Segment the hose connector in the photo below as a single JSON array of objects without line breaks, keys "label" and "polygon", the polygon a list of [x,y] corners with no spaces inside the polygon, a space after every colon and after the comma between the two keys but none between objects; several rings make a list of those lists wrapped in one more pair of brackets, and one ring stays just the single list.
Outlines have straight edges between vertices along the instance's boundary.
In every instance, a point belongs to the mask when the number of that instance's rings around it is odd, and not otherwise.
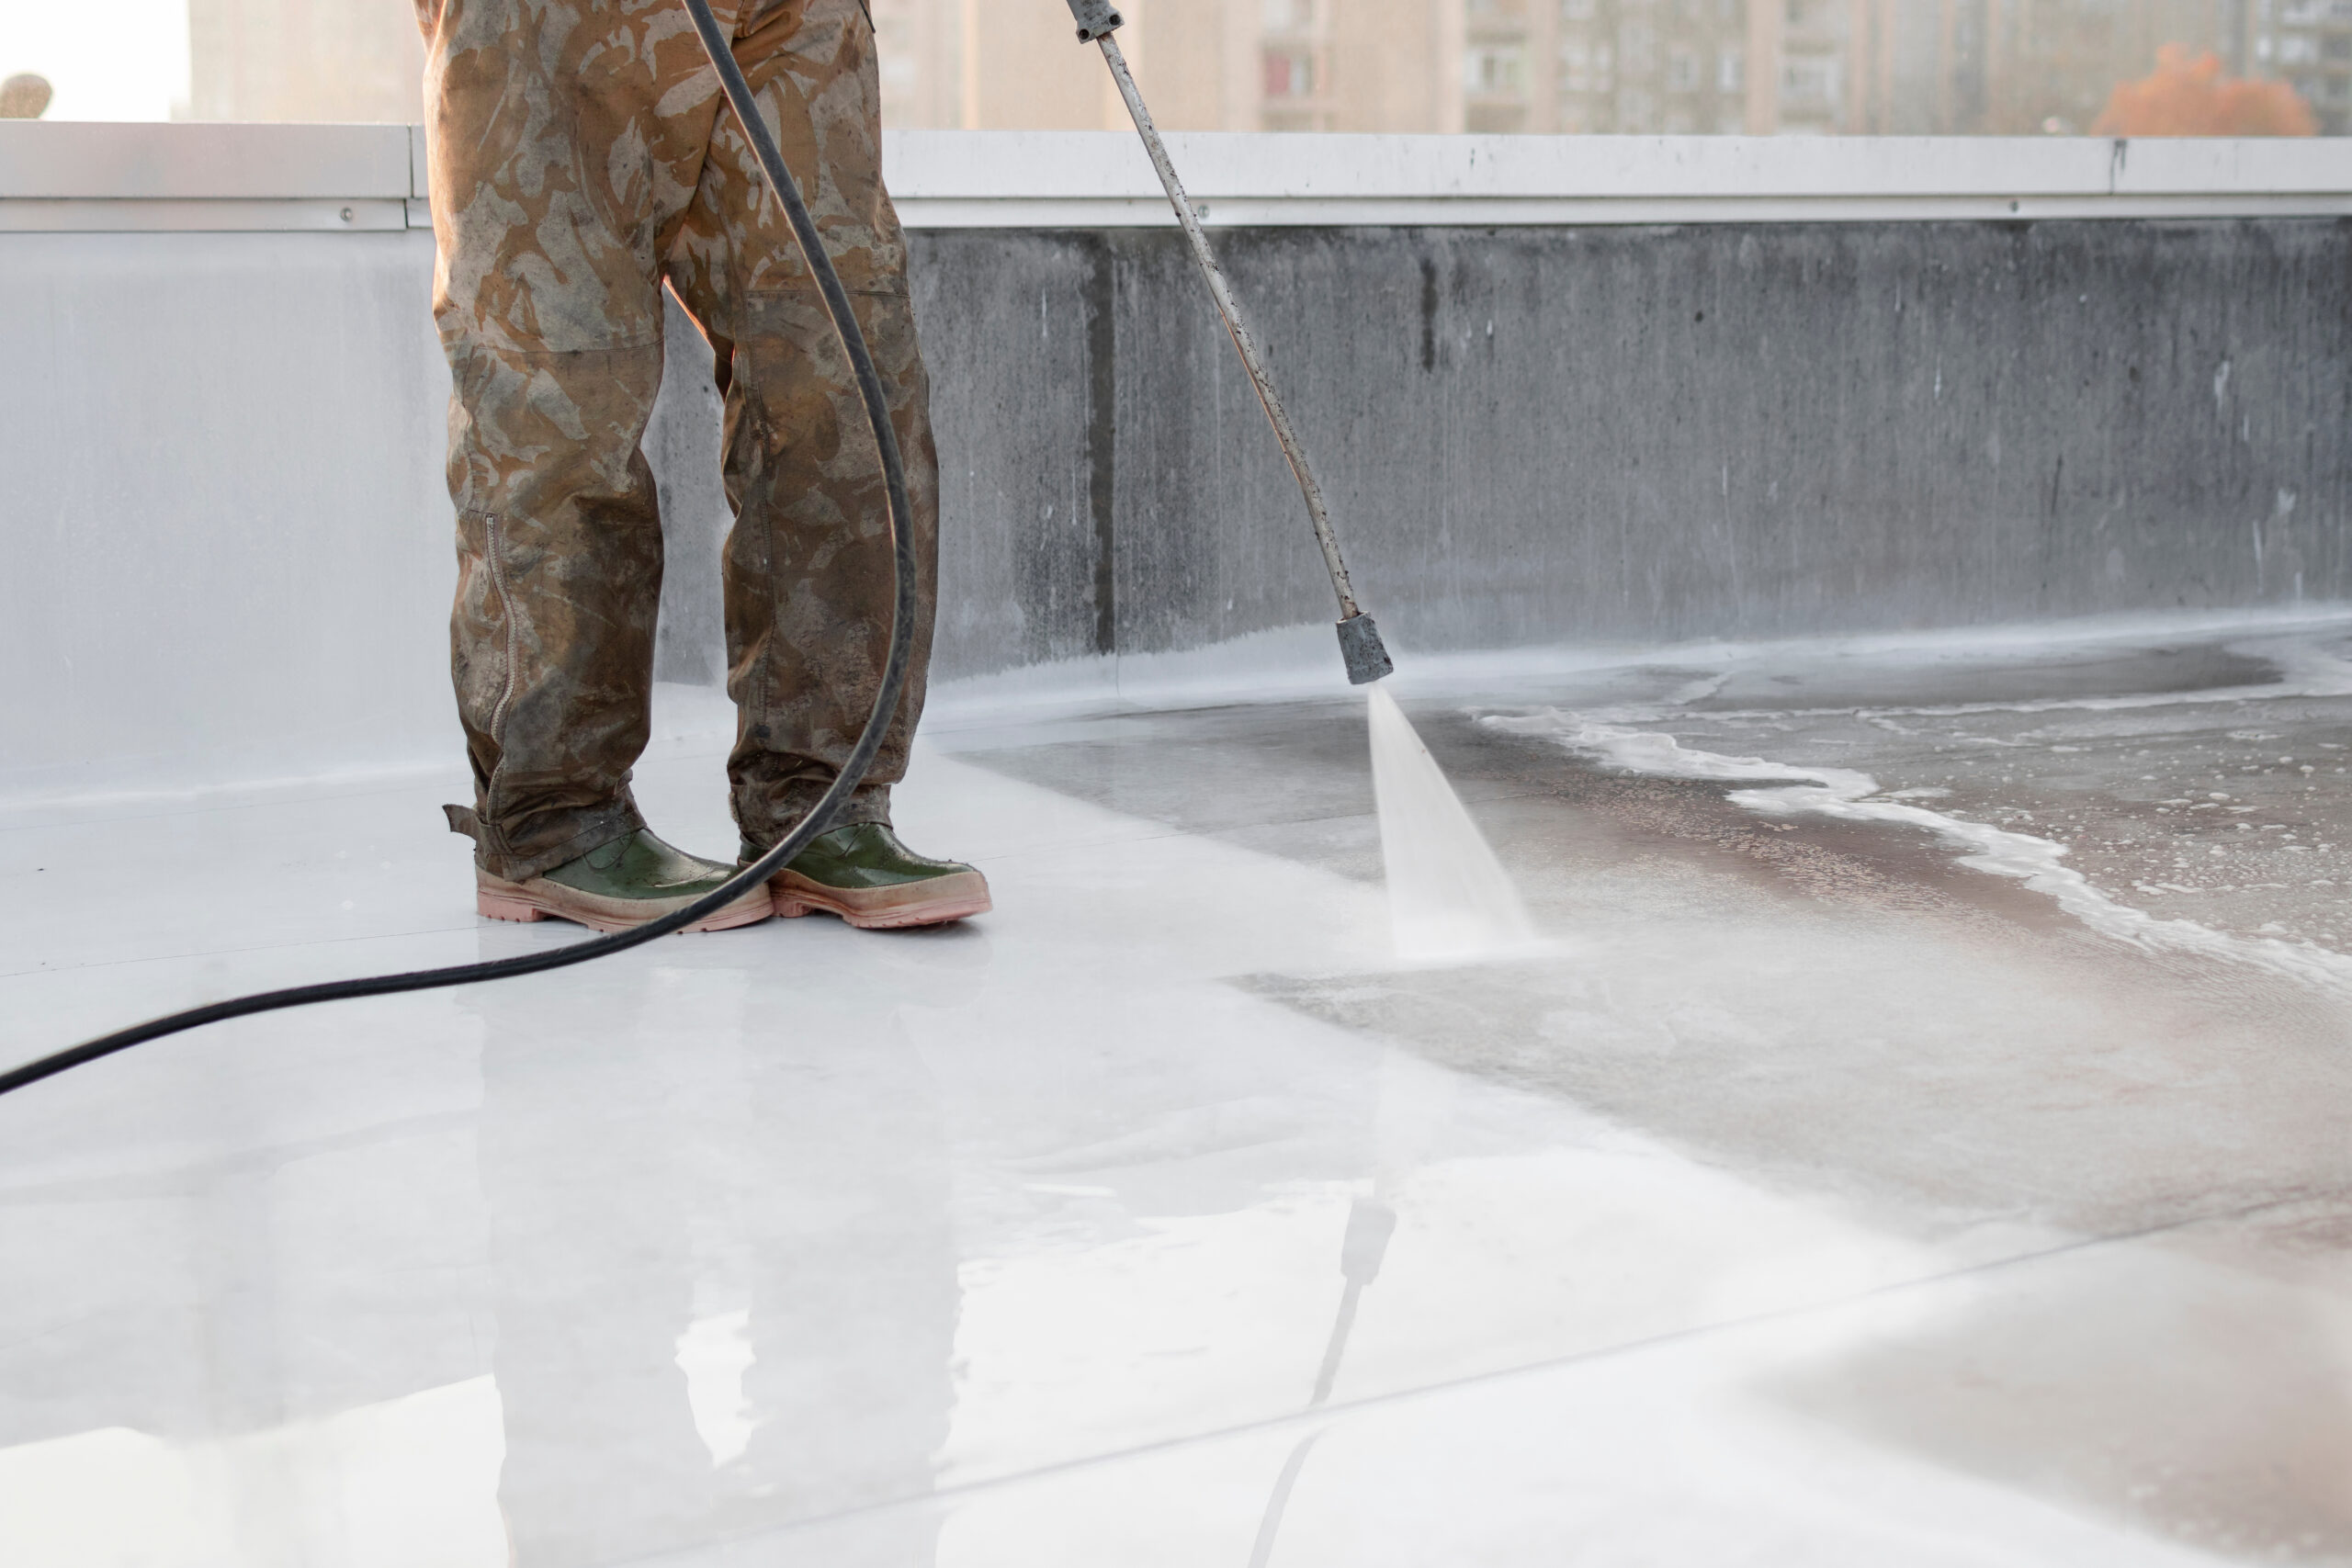
[{"label": "hose connector", "polygon": [[1078,39],[1082,43],[1093,42],[1107,37],[1124,25],[1124,17],[1107,0],[1069,0],[1069,7],[1078,24]]},{"label": "hose connector", "polygon": [[1358,685],[1373,683],[1392,674],[1395,668],[1371,616],[1361,612],[1337,624],[1337,632],[1350,682]]}]

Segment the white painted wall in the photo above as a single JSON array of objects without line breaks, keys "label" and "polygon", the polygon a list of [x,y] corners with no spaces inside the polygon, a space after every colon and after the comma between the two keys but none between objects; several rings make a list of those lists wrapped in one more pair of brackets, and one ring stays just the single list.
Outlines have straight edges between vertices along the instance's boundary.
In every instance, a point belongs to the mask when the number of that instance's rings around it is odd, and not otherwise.
[{"label": "white painted wall", "polygon": [[141,792],[419,761],[451,746],[444,627],[454,571],[441,463],[447,378],[429,321],[430,235],[15,233],[0,243],[0,800],[115,789]]}]

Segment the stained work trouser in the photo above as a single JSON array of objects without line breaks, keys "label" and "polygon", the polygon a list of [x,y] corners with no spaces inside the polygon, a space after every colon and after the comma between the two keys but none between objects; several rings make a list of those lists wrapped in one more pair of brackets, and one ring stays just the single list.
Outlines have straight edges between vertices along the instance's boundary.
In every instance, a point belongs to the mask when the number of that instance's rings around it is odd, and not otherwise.
[{"label": "stained work trouser", "polygon": [[[417,0],[427,39],[436,318],[454,376],[448,479],[458,511],[460,576],[452,626],[454,681],[475,778],[479,861],[508,879],[535,874],[639,827],[629,772],[646,741],[662,552],[653,478],[639,447],[661,378],[663,278],[712,340],[725,400],[724,480],[738,517],[723,553],[724,614],[738,735],[729,763],[736,820],[755,847],[777,840],[836,777],[874,703],[888,647],[893,577],[884,480],[854,380],[817,291],[680,0]],[[912,677],[869,779],[838,821],[883,821],[922,706],[934,599],[937,466],[907,285],[904,239],[881,179],[874,36],[858,0],[713,0],[827,243],[888,386],[905,460],[922,578]]]}]

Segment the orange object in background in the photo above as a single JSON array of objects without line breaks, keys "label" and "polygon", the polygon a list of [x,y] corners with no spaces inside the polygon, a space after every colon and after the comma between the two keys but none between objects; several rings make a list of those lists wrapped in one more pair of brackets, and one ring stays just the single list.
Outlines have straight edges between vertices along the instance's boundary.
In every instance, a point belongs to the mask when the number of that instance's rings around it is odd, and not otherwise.
[{"label": "orange object in background", "polygon": [[2168,44],[2160,48],[2155,71],[2142,80],[2118,84],[2092,130],[2095,134],[2130,136],[2313,136],[2318,124],[2309,105],[2288,83],[2224,77],[2221,60],[2211,51],[2196,55],[2185,45]]}]

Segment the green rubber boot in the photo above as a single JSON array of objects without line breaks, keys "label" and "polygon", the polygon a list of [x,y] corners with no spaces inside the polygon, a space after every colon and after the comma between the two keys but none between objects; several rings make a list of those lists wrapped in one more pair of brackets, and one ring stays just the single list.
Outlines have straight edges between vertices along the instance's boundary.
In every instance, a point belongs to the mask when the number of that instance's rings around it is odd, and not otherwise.
[{"label": "green rubber boot", "polygon": [[[521,921],[560,917],[606,932],[632,929],[695,902],[730,878],[736,868],[684,853],[644,828],[519,884],[477,870],[479,913],[491,919]],[[709,916],[683,929],[692,931],[713,931],[757,923],[773,914],[773,900],[766,889],[755,886]]]},{"label": "green rubber boot", "polygon": [[[888,825],[868,823],[840,827],[820,836],[770,880],[775,915],[794,919],[820,909],[837,915],[854,926],[867,929],[915,927],[950,922],[989,911],[992,904],[985,876],[971,865],[921,857],[905,848]],[[747,844],[742,851],[746,864],[759,853]]]}]

